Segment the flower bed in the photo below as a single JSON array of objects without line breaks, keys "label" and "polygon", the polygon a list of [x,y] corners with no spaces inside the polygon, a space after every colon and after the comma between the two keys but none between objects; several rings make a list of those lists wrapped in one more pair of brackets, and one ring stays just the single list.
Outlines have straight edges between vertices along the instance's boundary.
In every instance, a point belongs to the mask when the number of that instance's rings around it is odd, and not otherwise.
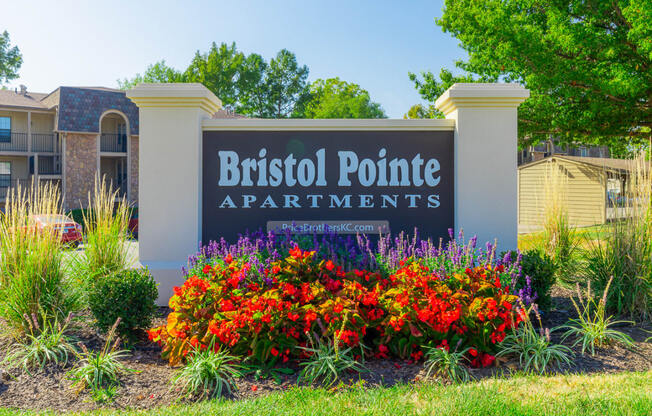
[{"label": "flower bed", "polygon": [[173,364],[179,363],[194,349],[225,348],[234,354],[251,357],[260,362],[306,358],[305,347],[320,338],[334,339],[339,346],[355,347],[358,354],[380,358],[392,356],[419,361],[428,346],[466,350],[473,367],[487,366],[493,362],[497,345],[518,319],[514,306],[518,300],[529,303],[533,298],[525,277],[521,276],[518,259],[496,258],[494,246],[488,244],[484,250],[477,250],[474,238],[465,244],[461,235],[445,244],[401,236],[395,238],[383,237],[375,244],[365,237],[355,239],[329,234],[321,236],[296,236],[259,233],[242,237],[237,244],[211,243],[191,259],[187,279],[170,300],[172,310],[165,325],[149,330],[150,338],[163,346],[163,356]]}]

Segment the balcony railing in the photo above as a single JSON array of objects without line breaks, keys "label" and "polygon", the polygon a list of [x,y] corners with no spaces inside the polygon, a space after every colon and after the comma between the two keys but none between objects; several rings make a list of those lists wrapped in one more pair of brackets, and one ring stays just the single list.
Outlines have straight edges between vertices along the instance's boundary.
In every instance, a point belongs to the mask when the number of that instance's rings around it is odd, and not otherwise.
[{"label": "balcony railing", "polygon": [[11,189],[20,186],[21,190],[26,190],[32,185],[32,181],[28,179],[12,179],[7,181],[5,180],[0,180],[0,200],[5,200]]},{"label": "balcony railing", "polygon": [[32,152],[40,152],[59,153],[59,146],[58,139],[56,135],[51,133],[32,133]]},{"label": "balcony railing", "polygon": [[21,133],[12,132],[8,133],[3,133],[0,136],[0,151],[6,151],[27,152],[28,148],[28,137],[27,133]]},{"label": "balcony railing", "polygon": [[[0,131],[0,151],[23,152],[27,152],[30,150],[28,145],[29,137],[29,133],[17,132]],[[31,133],[31,152],[48,153],[60,153],[60,149],[58,137],[55,133]]]},{"label": "balcony railing", "polygon": [[38,158],[38,173],[41,175],[61,175],[61,165],[59,156],[42,156]]},{"label": "balcony railing", "polygon": [[101,133],[100,152],[123,153],[127,153],[127,138],[126,134],[116,133]]}]

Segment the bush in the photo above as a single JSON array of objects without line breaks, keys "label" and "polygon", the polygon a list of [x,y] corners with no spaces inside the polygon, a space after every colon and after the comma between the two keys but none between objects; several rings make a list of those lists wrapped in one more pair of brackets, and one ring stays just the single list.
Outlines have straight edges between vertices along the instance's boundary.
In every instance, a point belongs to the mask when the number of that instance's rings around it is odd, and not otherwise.
[{"label": "bush", "polygon": [[[365,344],[371,347],[369,353],[380,357],[390,354],[419,361],[423,355],[419,345],[439,345],[444,341],[474,348],[483,353],[493,353],[511,326],[513,305],[517,299],[510,286],[510,276],[502,265],[496,267],[486,264],[464,269],[450,275],[441,270],[433,270],[413,258],[402,260],[397,271],[386,277],[377,272],[355,269],[348,272],[330,260],[318,260],[315,251],[304,251],[296,246],[287,258],[273,262],[260,270],[252,261],[234,258],[230,255],[195,268],[182,287],[175,287],[175,294],[168,303],[173,310],[168,317],[167,324],[149,331],[150,338],[163,346],[163,356],[173,364],[180,362],[191,349],[213,344],[237,355],[250,356],[258,362],[266,362],[272,357],[279,357],[285,362],[291,357],[303,357],[312,333],[331,339],[344,348],[358,346],[364,338]],[[475,365],[489,365],[491,356]]]},{"label": "bush", "polygon": [[120,317],[120,324],[117,329],[120,336],[129,341],[135,341],[138,335],[137,330],[149,328],[153,316],[157,308],[155,302],[158,296],[157,285],[147,269],[130,269],[99,278],[92,286],[88,298],[90,308],[97,322],[97,326],[105,332]]},{"label": "bush", "polygon": [[[532,249],[520,254],[520,265],[523,278],[518,281],[515,287],[518,292],[531,290],[533,299],[537,304],[540,310],[547,311],[551,308],[551,296],[550,291],[555,282],[555,263],[553,259],[540,249]],[[508,255],[512,258],[518,258],[519,253],[515,251],[511,251]],[[525,293],[521,293],[521,297],[527,297]],[[503,252],[503,257],[507,254]]]}]

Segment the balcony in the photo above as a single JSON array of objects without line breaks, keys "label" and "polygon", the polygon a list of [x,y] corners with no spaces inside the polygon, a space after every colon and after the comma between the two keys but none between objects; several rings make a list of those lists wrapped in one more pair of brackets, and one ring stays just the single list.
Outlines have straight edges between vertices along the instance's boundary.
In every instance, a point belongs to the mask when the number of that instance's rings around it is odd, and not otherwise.
[{"label": "balcony", "polygon": [[25,190],[32,186],[32,180],[28,179],[12,179],[10,180],[4,180],[0,181],[0,200],[3,201],[5,200],[11,189],[20,186],[21,190]]},{"label": "balcony", "polygon": [[28,152],[28,133],[4,132],[0,133],[0,150],[5,152],[9,151],[14,152]]},{"label": "balcony", "polygon": [[60,156],[38,156],[38,175],[61,175],[61,160]]},{"label": "balcony", "polygon": [[122,133],[101,133],[100,150],[101,152],[112,153],[127,153],[127,135]]},{"label": "balcony", "polygon": [[28,133],[0,131],[0,152],[29,152],[27,151],[43,153],[60,153],[60,148],[58,136],[53,133],[31,133],[31,149],[28,145],[30,136]]},{"label": "balcony", "polygon": [[32,133],[32,152],[55,153],[60,153],[58,137],[52,133]]}]

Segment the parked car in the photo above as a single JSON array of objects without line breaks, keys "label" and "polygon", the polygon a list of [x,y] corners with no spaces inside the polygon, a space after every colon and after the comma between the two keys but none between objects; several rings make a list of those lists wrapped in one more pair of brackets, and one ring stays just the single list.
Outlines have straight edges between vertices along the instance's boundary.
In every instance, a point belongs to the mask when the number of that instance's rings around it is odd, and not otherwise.
[{"label": "parked car", "polygon": [[34,215],[30,217],[30,222],[34,222],[36,226],[39,230],[50,228],[57,230],[61,230],[61,237],[62,243],[70,245],[74,247],[78,246],[83,240],[82,226],[66,215],[57,215],[51,214],[49,215]]}]

